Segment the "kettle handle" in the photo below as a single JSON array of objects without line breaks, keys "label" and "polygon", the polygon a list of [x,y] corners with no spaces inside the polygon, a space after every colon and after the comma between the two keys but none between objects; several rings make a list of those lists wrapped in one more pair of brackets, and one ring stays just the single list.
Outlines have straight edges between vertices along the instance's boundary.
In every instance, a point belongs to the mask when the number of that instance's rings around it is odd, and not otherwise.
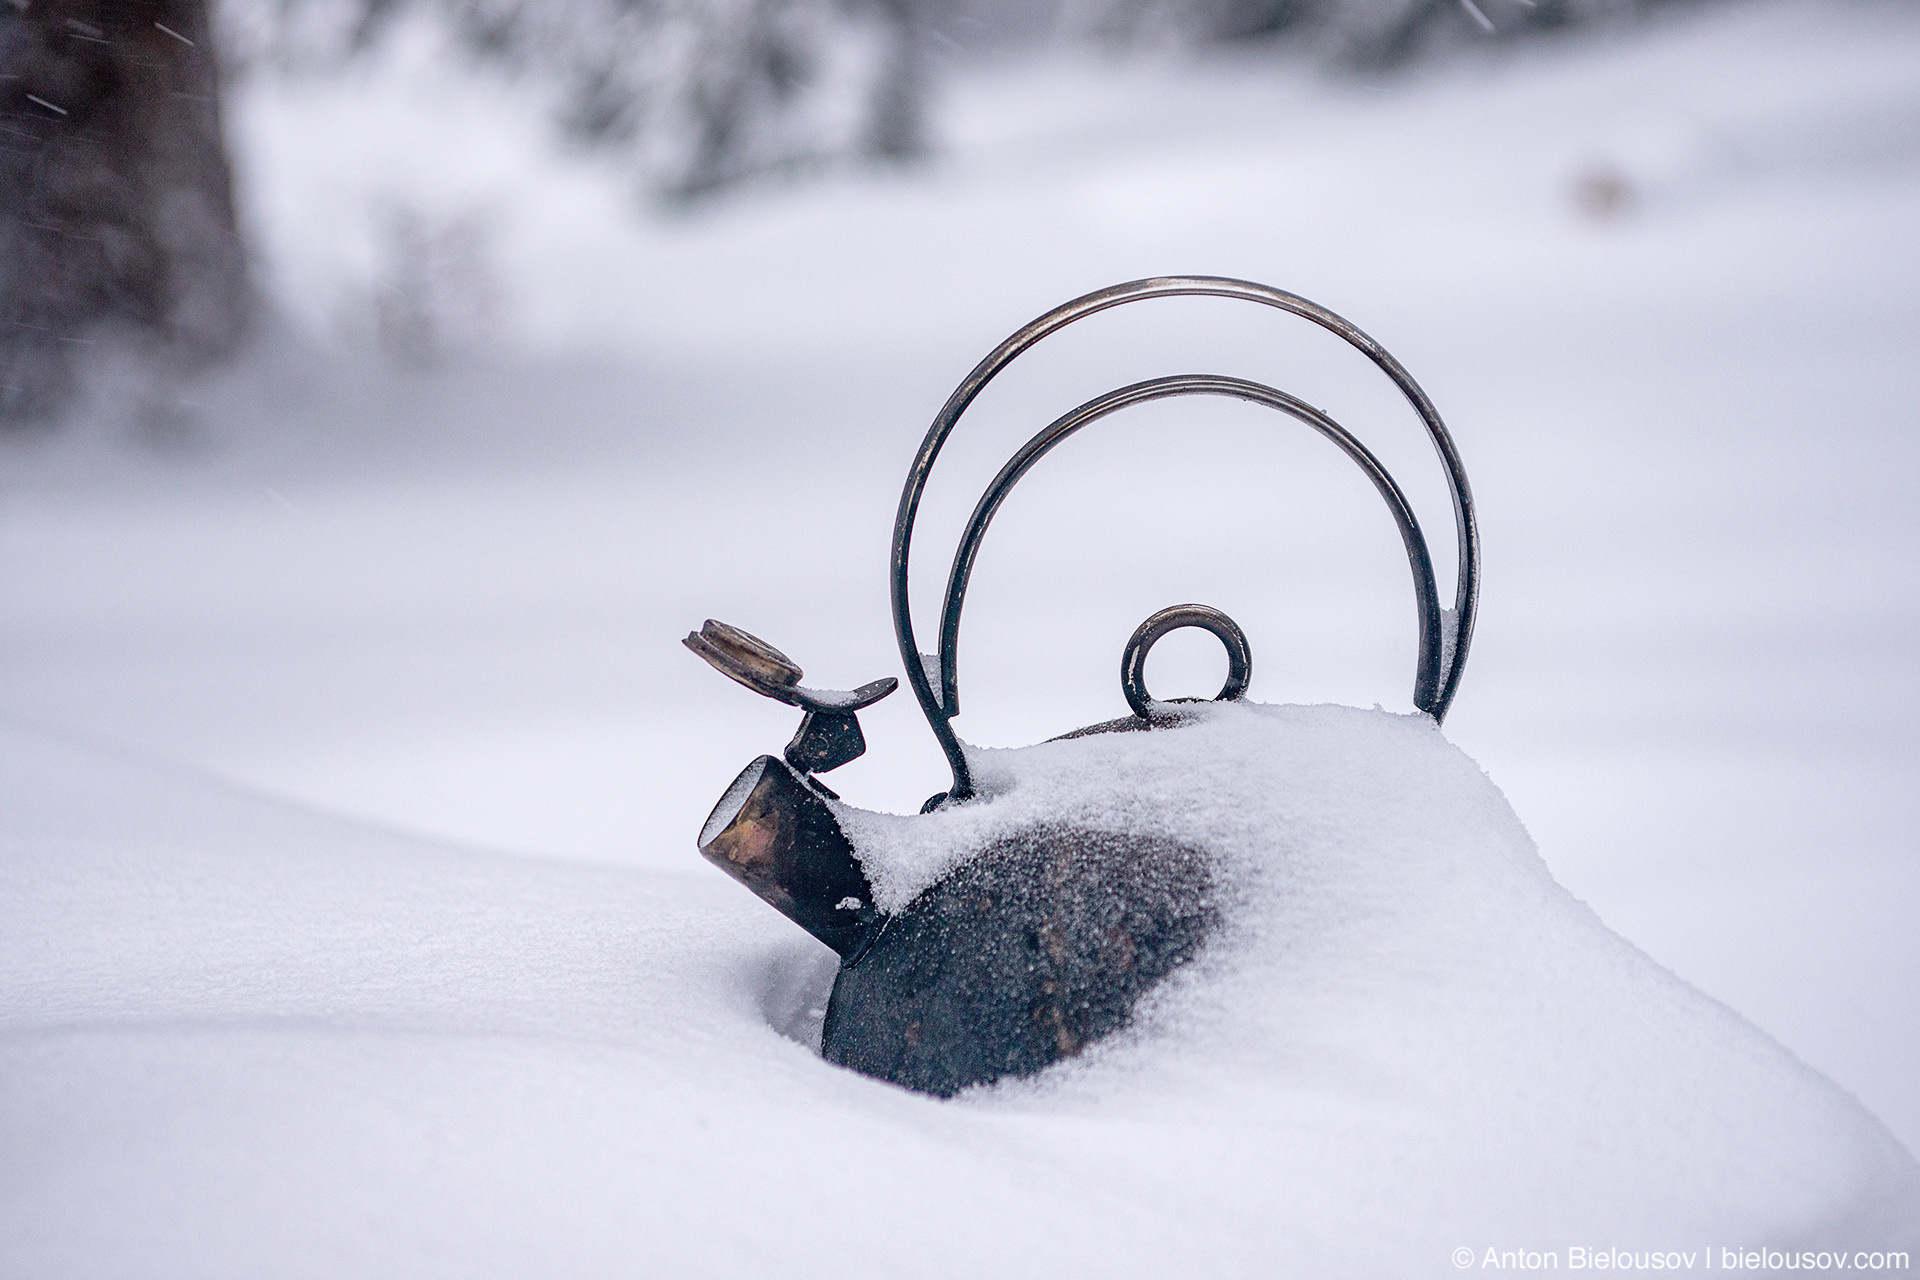
[{"label": "kettle handle", "polygon": [[[1057,442],[1123,407],[1166,397],[1202,394],[1226,395],[1275,408],[1324,434],[1366,471],[1395,517],[1415,580],[1420,632],[1414,699],[1417,708],[1442,721],[1457,691],[1473,627],[1478,592],[1479,540],[1469,485],[1453,441],[1427,395],[1384,347],[1340,316],[1301,297],[1258,283],[1218,277],[1155,277],[1113,286],[1068,302],[1022,327],[980,362],[955,389],[934,420],[910,469],[898,508],[891,551],[891,603],[897,639],[910,684],[951,766],[954,787],[928,804],[973,795],[970,767],[949,721],[958,713],[957,658],[959,620],[975,555],[989,522],[1013,485]],[[1397,385],[1418,414],[1446,472],[1454,511],[1459,560],[1453,609],[1439,608],[1428,546],[1402,492],[1371,452],[1329,417],[1292,396],[1261,384],[1215,375],[1176,375],[1118,389],[1069,411],[1029,440],[1002,469],[979,500],[955,555],[943,607],[939,656],[921,654],[915,640],[907,589],[911,537],[921,497],[942,447],[973,400],[998,373],[1037,342],[1071,323],[1116,306],[1152,298],[1185,295],[1213,296],[1256,302],[1298,315],[1337,335],[1365,355]]]}]

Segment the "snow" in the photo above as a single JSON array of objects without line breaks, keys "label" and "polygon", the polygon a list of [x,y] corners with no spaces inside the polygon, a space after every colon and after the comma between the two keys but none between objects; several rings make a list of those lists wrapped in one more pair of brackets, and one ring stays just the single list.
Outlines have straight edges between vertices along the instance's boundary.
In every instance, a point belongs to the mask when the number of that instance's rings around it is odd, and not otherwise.
[{"label": "snow", "polygon": [[1244,1271],[1274,1257],[1304,1269],[1421,1276],[1458,1240],[1611,1241],[1616,1248],[1716,1241],[1880,1249],[1920,1246],[1920,1167],[1860,1105],[1739,1018],[1645,959],[1554,883],[1498,791],[1426,718],[1332,707],[1223,707],[1178,730],[1046,744],[984,761],[999,796],[911,822],[950,832],[970,812],[1007,827],[1036,817],[1168,834],[1208,849],[1229,869],[1229,919],[1200,959],[1153,995],[1135,1025],[1062,1069],[942,1105],[828,1066],[792,1038],[823,995],[824,951],[748,896],[712,879],[502,856],[438,846],[273,804],[183,775],[16,732],[5,737],[4,929],[10,1010],[4,1043],[9,1271],[20,1274],[677,1274],[835,1274],[875,1252],[904,1274],[965,1275],[1037,1268],[1145,1275]]},{"label": "snow", "polygon": [[[229,103],[261,271],[288,326],[239,371],[169,392],[198,427],[131,447],[110,395],[76,433],[0,451],[0,1073],[0,1269],[11,1274],[689,1274],[791,1271],[1436,1274],[1509,1227],[1541,1248],[1884,1247],[1871,1225],[1912,1228],[1913,1164],[1866,1112],[1918,1144],[1920,846],[1916,403],[1920,281],[1920,22],[1908,6],[1742,5],[1361,86],[1248,63],[1045,61],[971,71],[948,87],[943,150],[922,168],[755,189],[684,219],[640,218],[616,172],[548,148],[536,97],[436,64],[243,87]],[[745,762],[791,736],[794,713],[719,681],[676,642],[707,616],[763,634],[833,688],[895,673],[884,559],[899,484],[927,421],[970,365],[1021,322],[1086,289],[1167,270],[1243,275],[1312,296],[1374,333],[1423,382],[1456,435],[1481,508],[1486,588],[1461,693],[1441,737],[1385,712],[1263,711],[1296,771],[1249,788],[1300,826],[1244,900],[1248,925],[1165,993],[1139,1028],[1057,1075],[940,1105],[829,1068],[808,1053],[832,958],[693,852],[703,818]],[[996,520],[968,596],[961,735],[1013,747],[1120,714],[1118,654],[1139,619],[1177,599],[1217,605],[1249,633],[1260,701],[1405,708],[1415,649],[1404,561],[1378,499],[1333,450],[1236,405],[1146,409],[1068,444],[1026,479]],[[925,635],[952,541],[987,476],[1039,424],[1112,385],[1194,368],[1265,379],[1330,411],[1383,457],[1423,515],[1444,589],[1452,569],[1444,488],[1415,423],[1368,371],[1278,318],[1198,302],[1087,322],[996,381],[941,459],[916,538],[915,597]],[[479,211],[496,310],[425,373],[383,369],[371,341],[381,221],[397,204],[450,224]],[[944,762],[909,696],[862,713],[871,752],[829,779],[852,805],[906,816],[946,784]],[[1046,762],[1146,749],[1116,738],[1037,747],[982,813],[1064,795]],[[1179,632],[1154,649],[1148,684],[1163,698],[1219,687],[1219,645]],[[1451,826],[1358,860],[1338,832],[1404,833],[1422,795]],[[1629,186],[1617,217],[1582,213],[1580,183],[1605,171]],[[906,888],[955,845],[894,840]]]}]

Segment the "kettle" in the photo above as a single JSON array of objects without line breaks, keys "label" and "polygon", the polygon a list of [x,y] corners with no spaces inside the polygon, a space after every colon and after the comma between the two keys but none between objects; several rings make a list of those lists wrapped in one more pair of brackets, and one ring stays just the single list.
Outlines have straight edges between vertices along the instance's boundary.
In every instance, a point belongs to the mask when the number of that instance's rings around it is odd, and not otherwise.
[{"label": "kettle", "polygon": [[[802,723],[780,757],[761,755],[734,779],[698,835],[700,853],[838,954],[840,962],[822,1027],[821,1053],[830,1061],[920,1092],[946,1097],[972,1086],[1040,1071],[1123,1026],[1142,995],[1198,954],[1224,917],[1210,853],[1161,836],[1042,819],[998,836],[903,904],[883,911],[848,829],[862,818],[817,776],[858,758],[867,747],[856,714],[898,688],[891,676],[845,691],[804,687],[802,669],[772,644],[710,619],[683,642],[719,671],[756,692],[802,709]],[[950,766],[951,784],[922,805],[922,816],[976,801],[974,769],[950,722],[958,714],[957,651],[962,608],[977,552],[995,514],[1015,484],[1060,441],[1126,407],[1169,397],[1222,394],[1275,409],[1328,438],[1367,474],[1396,521],[1413,578],[1419,638],[1413,697],[1417,709],[1440,722],[1456,694],[1472,632],[1478,587],[1478,538],[1470,490],[1454,443],[1426,394],[1380,344],[1335,313],[1294,294],[1243,280],[1183,275],[1115,285],[1066,303],[1022,327],[982,360],[952,393],[929,429],[906,478],[891,539],[891,612],[907,679]],[[907,596],[911,539],[920,499],[942,447],[980,391],[1016,358],[1053,333],[1088,316],[1133,302],[1179,295],[1220,297],[1276,307],[1330,331],[1366,355],[1412,404],[1442,462],[1452,497],[1459,563],[1453,605],[1441,607],[1427,542],[1403,492],[1375,456],[1335,420],[1295,396],[1260,383],[1214,374],[1176,374],[1120,387],[1068,411],[1029,439],[995,475],[967,521],[949,573],[935,655],[918,648]],[[1219,638],[1228,653],[1228,676],[1215,701],[1239,701],[1251,679],[1252,652],[1239,625],[1206,604],[1182,604],[1159,610],[1140,624],[1123,649],[1120,682],[1132,714],[1061,736],[1176,730],[1201,712],[1193,700],[1156,701],[1144,684],[1145,658],[1158,639],[1177,628],[1200,628]]]}]

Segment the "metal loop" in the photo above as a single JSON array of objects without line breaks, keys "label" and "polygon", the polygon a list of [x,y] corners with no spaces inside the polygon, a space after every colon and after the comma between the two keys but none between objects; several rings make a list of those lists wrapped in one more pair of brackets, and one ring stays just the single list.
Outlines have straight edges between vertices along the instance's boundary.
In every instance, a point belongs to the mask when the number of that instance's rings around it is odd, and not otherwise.
[{"label": "metal loop", "polygon": [[1251,649],[1242,629],[1224,612],[1203,604],[1186,604],[1167,607],[1149,616],[1134,632],[1123,651],[1121,670],[1122,688],[1130,707],[1141,719],[1154,719],[1154,702],[1144,685],[1144,662],[1158,639],[1175,630],[1188,627],[1205,630],[1220,639],[1228,654],[1228,676],[1215,701],[1231,701],[1243,697],[1249,685],[1252,667]]},{"label": "metal loop", "polygon": [[1443,672],[1444,624],[1426,540],[1404,494],[1377,458],[1353,436],[1324,413],[1290,395],[1258,383],[1215,375],[1179,375],[1126,386],[1075,408],[1032,437],[1002,468],[980,498],[956,549],[943,608],[939,665],[945,696],[943,703],[947,720],[958,713],[957,669],[961,615],[970,576],[987,528],[1016,483],[1056,446],[1073,434],[1123,408],[1164,398],[1194,395],[1226,395],[1277,410],[1310,427],[1337,446],[1368,476],[1394,516],[1413,579],[1419,644],[1414,692],[1415,706],[1432,713]]},{"label": "metal loop", "polygon": [[[958,711],[956,648],[959,613],[978,538],[1011,484],[1060,439],[1121,406],[1169,395],[1204,393],[1233,395],[1282,409],[1334,441],[1368,473],[1394,513],[1413,569],[1420,617],[1420,650],[1413,697],[1417,708],[1441,721],[1456,694],[1473,631],[1478,596],[1479,540],[1470,489],[1456,447],[1429,398],[1390,352],[1343,317],[1299,296],[1253,282],[1219,277],[1152,277],[1102,289],[1062,305],[1020,328],[973,368],[937,414],[908,473],[896,515],[890,567],[891,609],[906,676],[949,762],[955,782],[947,797],[960,801],[972,796],[970,766],[950,722]],[[1152,380],[1099,398],[1062,417],[1025,446],[981,500],[950,575],[938,655],[921,653],[915,640],[908,585],[912,532],[929,475],[948,437],[977,396],[1006,366],[1048,335],[1089,316],[1133,301],[1182,295],[1218,297],[1254,302],[1300,316],[1337,336],[1364,355],[1395,384],[1418,415],[1441,462],[1452,498],[1458,556],[1453,608],[1439,608],[1426,543],[1393,479],[1347,432],[1302,401],[1258,384],[1207,375]]]}]

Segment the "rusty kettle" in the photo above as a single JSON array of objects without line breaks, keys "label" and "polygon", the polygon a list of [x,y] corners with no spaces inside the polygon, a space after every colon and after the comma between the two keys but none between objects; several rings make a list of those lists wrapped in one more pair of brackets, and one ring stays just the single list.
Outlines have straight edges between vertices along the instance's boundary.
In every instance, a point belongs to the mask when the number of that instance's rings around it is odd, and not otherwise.
[{"label": "rusty kettle", "polygon": [[[882,912],[841,817],[850,811],[817,776],[857,758],[866,748],[856,713],[898,688],[891,676],[846,692],[805,687],[801,668],[771,644],[711,619],[683,643],[737,683],[803,710],[801,726],[780,757],[759,756],[729,786],[699,835],[700,853],[835,951],[841,959],[822,1031],[822,1054],[831,1061],[913,1089],[946,1097],[974,1084],[1035,1072],[1123,1025],[1141,994],[1197,954],[1221,917],[1209,853],[1158,837],[1040,822],[994,840],[896,911]],[[1060,441],[1120,409],[1169,396],[1224,395],[1264,405],[1318,431],[1364,470],[1396,519],[1413,577],[1420,634],[1413,703],[1439,721],[1454,697],[1468,648],[1477,596],[1478,542],[1470,493],[1454,444],[1425,393],[1383,347],[1344,319],[1303,298],[1264,285],[1214,277],[1161,277],[1118,285],[1069,302],[1018,330],[976,366],[950,397],[926,434],[901,495],[892,543],[890,601],[906,677],[950,763],[952,785],[926,802],[922,814],[974,798],[973,770],[950,722],[958,712],[957,646],[962,605],[980,541],[1012,486]],[[1082,404],[1034,435],[1002,468],[974,508],[952,562],[935,655],[919,651],[907,602],[911,536],[924,486],[947,438],[976,396],[1000,371],[1039,340],[1089,315],[1131,302],[1175,295],[1205,295],[1265,304],[1312,321],[1358,349],[1395,383],[1418,414],[1446,472],[1455,514],[1459,567],[1453,606],[1441,607],[1426,541],[1403,493],[1375,456],[1339,424],[1301,399],[1259,383],[1211,374],[1174,375],[1128,385]],[[1239,699],[1249,684],[1252,654],[1241,628],[1217,609],[1191,603],[1160,610],[1144,621],[1125,646],[1120,676],[1132,715],[1062,736],[1176,729],[1193,708],[1151,698],[1143,675],[1146,655],[1158,638],[1179,627],[1205,628],[1226,645],[1230,671],[1218,699]]]}]

